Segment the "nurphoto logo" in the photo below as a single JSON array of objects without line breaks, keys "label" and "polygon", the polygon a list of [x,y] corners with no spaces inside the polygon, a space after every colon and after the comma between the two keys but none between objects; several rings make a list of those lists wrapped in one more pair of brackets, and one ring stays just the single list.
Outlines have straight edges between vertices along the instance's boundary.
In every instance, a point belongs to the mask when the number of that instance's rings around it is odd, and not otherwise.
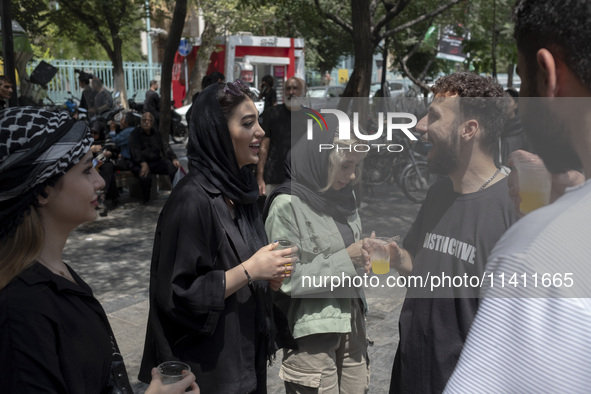
[{"label": "nurphoto logo", "polygon": [[[364,134],[359,131],[359,113],[354,111],[352,123],[349,117],[345,112],[335,109],[321,109],[320,113],[312,109],[306,108],[306,114],[312,118],[307,120],[307,136],[308,140],[312,140],[312,135],[315,121],[319,127],[321,132],[329,129],[327,123],[322,114],[331,114],[337,117],[338,125],[338,138],[341,140],[347,140],[351,139],[351,125],[356,138],[362,141],[374,141],[380,139],[385,131],[387,141],[393,141],[393,131],[402,131],[406,137],[413,141],[417,141],[417,139],[409,129],[415,127],[417,123],[417,119],[415,115],[408,113],[398,112],[378,113],[377,129],[374,134]],[[392,144],[374,143],[372,144],[357,144],[352,147],[347,147],[347,149],[353,149],[358,152],[368,152],[372,147],[378,150],[384,149],[390,152],[402,152],[403,146],[399,144]],[[326,149],[330,150],[334,148],[334,144],[319,144],[319,151]],[[405,119],[411,121],[406,123],[398,123]],[[383,121],[385,116],[386,122]]]}]

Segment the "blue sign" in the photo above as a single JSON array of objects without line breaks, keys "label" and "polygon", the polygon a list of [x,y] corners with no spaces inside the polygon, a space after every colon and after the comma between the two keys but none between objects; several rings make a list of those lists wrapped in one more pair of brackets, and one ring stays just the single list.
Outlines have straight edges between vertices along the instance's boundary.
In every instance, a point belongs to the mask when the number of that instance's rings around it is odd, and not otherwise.
[{"label": "blue sign", "polygon": [[188,40],[183,38],[183,39],[180,40],[178,51],[181,56],[186,56],[190,53],[192,49],[192,45],[190,44]]}]

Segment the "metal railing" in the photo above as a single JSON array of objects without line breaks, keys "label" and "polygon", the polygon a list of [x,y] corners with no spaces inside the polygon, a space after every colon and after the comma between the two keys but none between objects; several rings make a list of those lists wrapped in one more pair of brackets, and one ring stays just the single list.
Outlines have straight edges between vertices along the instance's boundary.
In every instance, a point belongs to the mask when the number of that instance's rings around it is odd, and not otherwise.
[{"label": "metal railing", "polygon": [[[52,79],[47,86],[47,98],[55,103],[62,103],[68,98],[72,96],[76,98],[80,98],[81,92],[78,82],[78,76],[74,69],[82,70],[101,79],[105,87],[112,91],[114,91],[112,62],[108,61],[80,60],[70,60],[54,59],[45,61],[58,69],[57,73]],[[149,81],[160,75],[161,71],[160,64],[152,64],[137,62],[123,62],[124,73],[128,98],[137,92],[136,101],[141,102],[145,98],[145,93],[149,88]],[[40,61],[31,61],[27,67],[27,72],[30,75]]]}]

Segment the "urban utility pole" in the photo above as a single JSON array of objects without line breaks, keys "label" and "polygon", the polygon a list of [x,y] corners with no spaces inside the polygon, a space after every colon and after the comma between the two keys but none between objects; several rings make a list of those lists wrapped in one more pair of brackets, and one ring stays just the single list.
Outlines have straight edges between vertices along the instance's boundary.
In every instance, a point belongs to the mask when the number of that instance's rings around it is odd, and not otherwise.
[{"label": "urban utility pole", "polygon": [[2,31],[2,54],[4,61],[4,75],[8,77],[14,88],[12,96],[8,101],[10,107],[17,106],[17,95],[15,71],[14,46],[13,42],[12,23],[10,7],[11,2],[2,0],[0,3],[0,12]]}]

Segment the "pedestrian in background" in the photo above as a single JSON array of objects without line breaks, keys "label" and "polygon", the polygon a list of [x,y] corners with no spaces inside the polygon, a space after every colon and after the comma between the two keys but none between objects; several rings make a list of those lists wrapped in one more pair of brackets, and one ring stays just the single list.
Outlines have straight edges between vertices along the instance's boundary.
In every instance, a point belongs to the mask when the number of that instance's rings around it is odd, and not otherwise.
[{"label": "pedestrian in background", "polygon": [[129,146],[131,153],[133,164],[131,170],[133,174],[139,177],[144,205],[149,202],[151,195],[152,178],[151,173],[155,174],[168,175],[172,184],[176,171],[181,165],[175,154],[169,145],[162,137],[160,133],[154,126],[154,116],[149,112],[145,112],[142,116],[140,126],[136,127],[131,133],[129,139]]},{"label": "pedestrian in background", "polygon": [[[97,192],[104,187],[104,182],[94,167],[90,150],[92,139],[85,122],[72,120],[66,112],[55,113],[32,107],[18,107],[0,111],[0,128],[2,135],[0,146],[0,368],[2,372],[0,391],[7,393],[110,393],[117,389],[131,390],[116,341],[103,308],[94,297],[91,289],[62,258],[63,252],[69,233],[82,223],[96,219]],[[199,392],[192,373],[174,385],[164,386],[156,369],[151,370],[151,383],[146,393],[182,393],[190,386],[195,394]]]},{"label": "pedestrian in background", "polygon": [[266,109],[276,105],[277,101],[277,94],[275,89],[273,88],[274,84],[274,78],[270,75],[265,75],[262,79],[259,96],[259,100],[264,100],[264,109],[262,115]]},{"label": "pedestrian in background", "polygon": [[94,108],[94,99],[97,93],[92,87],[90,83],[92,75],[85,72],[81,70],[76,70],[79,74],[78,80],[80,89],[82,89],[82,94],[79,107],[88,110]]},{"label": "pedestrian in background", "polygon": [[102,81],[98,77],[93,77],[91,82],[92,88],[96,93],[94,100],[94,107],[90,108],[89,111],[90,115],[99,115],[113,108],[113,100],[111,94],[103,85]]},{"label": "pedestrian in background", "polygon": [[160,116],[160,97],[157,91],[159,86],[157,80],[153,80],[149,82],[150,88],[146,93],[144,103],[144,112],[150,112],[154,117],[154,125],[157,130],[158,128]]},{"label": "pedestrian in background", "polygon": [[0,77],[0,110],[6,108],[8,105],[8,100],[12,97],[13,91],[13,86],[9,78],[3,75],[1,76]]},{"label": "pedestrian in background", "polygon": [[281,184],[285,178],[284,169],[285,160],[290,149],[305,133],[308,116],[306,115],[297,99],[304,96],[306,92],[305,82],[297,77],[291,77],[286,81],[284,89],[284,103],[270,108],[266,111],[263,121],[263,128],[266,134],[260,148],[260,158],[257,168],[257,178],[260,196],[269,195],[273,189]]}]

